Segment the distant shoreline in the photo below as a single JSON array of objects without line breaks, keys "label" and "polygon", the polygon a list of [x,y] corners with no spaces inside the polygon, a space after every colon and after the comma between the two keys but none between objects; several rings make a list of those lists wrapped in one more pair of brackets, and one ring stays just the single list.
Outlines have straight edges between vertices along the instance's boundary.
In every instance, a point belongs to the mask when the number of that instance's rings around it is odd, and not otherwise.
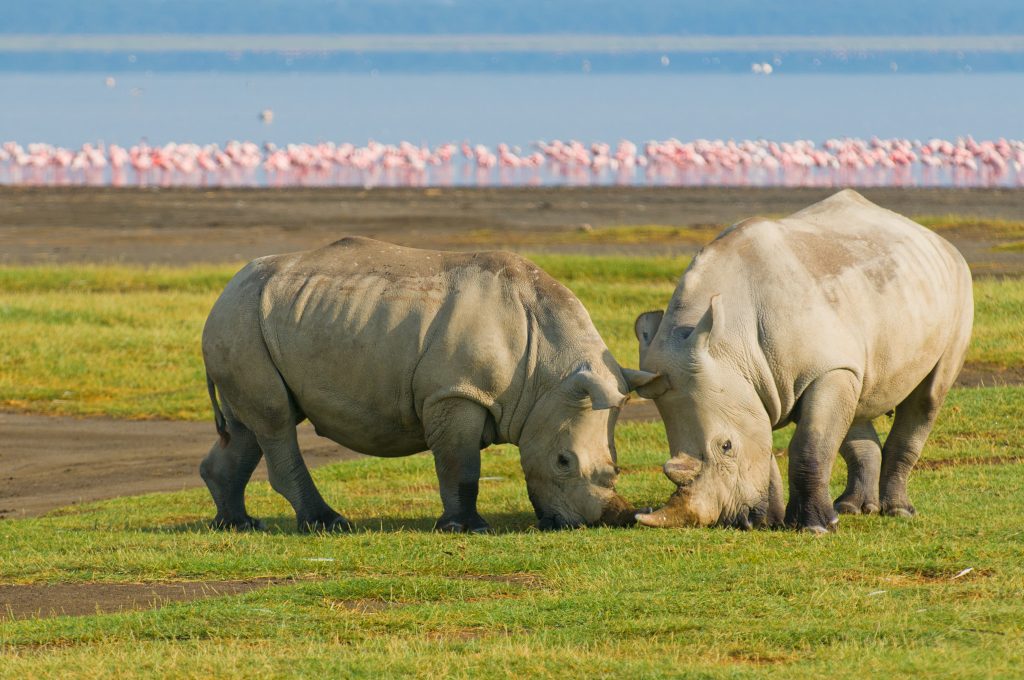
[{"label": "distant shoreline", "polygon": [[581,34],[521,35],[325,35],[321,34],[291,35],[170,34],[0,35],[0,53],[123,52],[257,52],[306,54],[317,53],[482,53],[622,54],[663,52],[667,53],[860,52],[948,52],[1005,53],[1024,52],[1024,35],[972,36],[757,36],[585,35]]}]

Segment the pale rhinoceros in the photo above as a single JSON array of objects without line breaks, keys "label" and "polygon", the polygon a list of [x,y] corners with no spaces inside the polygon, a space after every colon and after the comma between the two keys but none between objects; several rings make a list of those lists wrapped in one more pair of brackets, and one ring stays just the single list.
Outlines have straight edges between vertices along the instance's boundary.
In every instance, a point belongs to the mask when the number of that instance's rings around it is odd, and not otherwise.
[{"label": "pale rhinoceros", "polygon": [[262,454],[266,456],[271,485],[293,505],[301,530],[349,529],[349,523],[322,500],[296,445],[296,425],[307,418],[321,435],[360,452],[381,457],[404,456],[427,449],[433,450],[444,512],[435,527],[450,531],[486,531],[489,525],[476,513],[481,449],[495,443],[518,444],[530,499],[542,528],[633,523],[633,510],[614,490],[617,472],[612,434],[616,412],[632,388],[653,376],[619,368],[577,298],[527,259],[505,252],[449,253],[405,248],[365,238],[346,238],[321,249],[256,259],[232,279],[213,307],[204,329],[202,348],[219,439],[199,468],[217,506],[215,526],[245,528],[260,526],[245,510],[244,489]]},{"label": "pale rhinoceros", "polygon": [[[783,220],[750,219],[730,227],[697,255],[683,275],[665,311],[642,314],[636,322],[642,369],[661,374],[639,392],[654,399],[667,429],[671,457],[663,469],[679,488],[662,510],[637,516],[645,526],[726,525],[745,527],[780,523],[821,533],[835,527],[838,512],[911,516],[915,511],[907,495],[907,481],[944,400],[964,362],[973,322],[972,280],[966,261],[950,243],[919,225],[846,189]],[[789,501],[783,517],[781,477],[772,454],[772,430],[792,422],[797,424],[789,449]],[[849,468],[846,491],[832,504],[828,482],[838,448]],[[872,419],[895,410],[895,420],[882,449]]]}]

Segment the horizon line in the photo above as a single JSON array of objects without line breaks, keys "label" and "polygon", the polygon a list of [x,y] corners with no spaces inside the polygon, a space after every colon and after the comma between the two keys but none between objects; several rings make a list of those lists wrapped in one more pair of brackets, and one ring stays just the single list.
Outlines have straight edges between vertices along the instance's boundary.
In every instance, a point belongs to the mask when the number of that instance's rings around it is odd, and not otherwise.
[{"label": "horizon line", "polygon": [[559,34],[440,34],[436,35],[354,34],[136,34],[0,34],[0,52],[213,52],[364,53],[404,52],[449,53],[602,53],[815,52],[1024,52],[1024,35],[888,36],[874,35],[792,36],[717,36]]}]

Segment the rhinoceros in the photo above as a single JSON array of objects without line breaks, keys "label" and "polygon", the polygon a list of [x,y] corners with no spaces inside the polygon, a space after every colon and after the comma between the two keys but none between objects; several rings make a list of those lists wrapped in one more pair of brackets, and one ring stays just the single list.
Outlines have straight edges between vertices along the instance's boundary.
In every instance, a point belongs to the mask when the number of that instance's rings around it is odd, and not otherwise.
[{"label": "rhinoceros", "polygon": [[485,532],[489,524],[476,512],[482,449],[496,443],[518,444],[528,492],[542,529],[633,522],[633,509],[613,490],[617,475],[613,434],[615,416],[633,386],[653,377],[618,366],[576,296],[526,259],[506,252],[451,253],[404,248],[366,238],[345,238],[318,250],[257,258],[230,280],[207,319],[201,344],[219,439],[199,468],[217,506],[215,526],[246,529],[261,526],[245,510],[244,489],[261,456],[265,453],[271,486],[292,504],[301,530],[348,530],[352,525],[325,502],[313,482],[297,446],[296,425],[308,418],[320,435],[360,452],[381,457],[405,456],[428,449],[433,452],[443,508],[437,530]]},{"label": "rhinoceros", "polygon": [[[665,424],[671,455],[663,470],[678,488],[661,510],[638,514],[639,523],[652,526],[753,526],[781,524],[820,533],[835,528],[838,512],[911,516],[916,512],[907,495],[907,478],[920,454],[945,397],[962,367],[971,334],[973,318],[972,278],[963,257],[949,242],[914,222],[874,204],[848,189],[781,220],[751,218],[727,229],[697,255],[683,275],[665,311],[649,312],[636,319],[641,369],[660,375],[638,391],[654,399]],[[772,429],[797,423],[789,448],[789,500],[783,512],[781,476],[772,453]],[[849,466],[846,489],[834,504],[829,495],[829,480],[837,448]],[[885,448],[881,448],[872,419],[895,411]]]}]

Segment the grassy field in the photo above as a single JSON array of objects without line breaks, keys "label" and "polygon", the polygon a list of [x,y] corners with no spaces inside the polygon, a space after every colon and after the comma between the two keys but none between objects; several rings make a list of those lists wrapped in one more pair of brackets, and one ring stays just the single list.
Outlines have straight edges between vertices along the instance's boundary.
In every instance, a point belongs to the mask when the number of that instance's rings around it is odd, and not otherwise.
[{"label": "grassy field", "polygon": [[[142,612],[0,623],[1,677],[54,673],[100,677],[124,671],[191,676],[313,675],[434,677],[443,672],[470,677],[820,677],[904,676],[1013,677],[1024,661],[1024,505],[1024,466],[995,458],[1024,445],[1019,415],[1024,389],[958,390],[927,453],[928,467],[915,473],[911,487],[920,515],[910,522],[874,517],[844,517],[839,533],[819,539],[790,532],[739,532],[731,530],[587,530],[547,534],[535,533],[515,450],[501,446],[485,453],[481,509],[500,531],[492,537],[441,536],[428,531],[438,510],[431,459],[367,460],[321,468],[314,475],[324,494],[358,524],[358,532],[343,536],[296,535],[289,507],[263,483],[252,486],[250,508],[270,523],[267,534],[222,534],[204,528],[211,504],[204,490],[122,499],[59,511],[45,518],[0,523],[0,570],[4,582],[118,582],[293,577],[295,584]],[[660,424],[621,426],[618,436],[624,470],[620,490],[639,503],[663,501],[670,487],[657,470],[665,451]],[[832,490],[841,490],[841,469]]]},{"label": "grassy field", "polygon": [[[515,449],[495,446],[484,454],[481,511],[499,531],[494,536],[441,536],[429,531],[440,507],[430,458],[356,461],[317,469],[313,475],[327,499],[357,524],[357,532],[344,536],[299,535],[286,502],[262,482],[250,486],[250,509],[271,527],[265,534],[213,533],[204,527],[213,507],[205,490],[125,498],[60,510],[38,519],[0,521],[0,583],[127,583],[279,577],[295,579],[292,584],[132,613],[0,622],[0,677],[147,675],[194,677],[310,676],[615,677],[1016,677],[1024,663],[1024,426],[1024,387],[955,389],[909,488],[920,515],[912,521],[844,516],[838,533],[820,538],[785,531],[595,529],[546,534],[536,533]],[[79,267],[0,269],[0,404],[37,412],[207,419],[198,337],[206,312],[234,268],[144,269]],[[617,357],[635,366],[634,316],[664,306],[685,261],[543,256],[535,260],[579,294]],[[983,279],[976,284],[978,318],[971,360],[1000,366],[1019,364],[1024,353],[1024,282]],[[658,470],[667,450],[660,423],[627,423],[617,429],[622,493],[637,504],[660,504],[672,488]],[[846,472],[838,461],[832,492],[840,493]],[[789,432],[775,436],[781,450]]]},{"label": "grassy field", "polygon": [[[79,267],[0,267],[0,407],[41,413],[201,420],[209,417],[209,403],[204,391],[195,387],[204,383],[199,341],[204,320],[218,294],[237,267],[144,268],[83,266]],[[632,325],[638,313],[664,307],[686,262],[685,258],[643,258],[542,255],[533,259],[574,291],[586,305],[612,352],[627,366],[636,366],[638,353]],[[997,368],[1024,365],[1024,279],[981,279],[975,284],[976,312],[974,339],[968,361]]]}]

